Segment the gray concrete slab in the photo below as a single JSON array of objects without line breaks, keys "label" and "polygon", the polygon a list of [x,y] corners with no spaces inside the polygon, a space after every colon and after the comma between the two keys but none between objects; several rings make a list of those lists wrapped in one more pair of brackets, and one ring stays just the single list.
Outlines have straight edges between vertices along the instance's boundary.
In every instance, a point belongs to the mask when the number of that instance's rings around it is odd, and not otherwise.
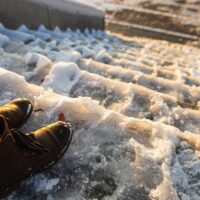
[{"label": "gray concrete slab", "polygon": [[26,25],[31,29],[37,29],[40,24],[44,24],[47,28],[52,29],[56,26],[58,26],[62,29],[69,27],[73,29],[78,28],[82,30],[85,28],[93,29],[91,28],[100,29],[104,29],[104,12],[93,7],[79,3],[69,1],[61,0],[0,0],[0,22],[4,24],[7,28],[16,28],[22,24]]}]

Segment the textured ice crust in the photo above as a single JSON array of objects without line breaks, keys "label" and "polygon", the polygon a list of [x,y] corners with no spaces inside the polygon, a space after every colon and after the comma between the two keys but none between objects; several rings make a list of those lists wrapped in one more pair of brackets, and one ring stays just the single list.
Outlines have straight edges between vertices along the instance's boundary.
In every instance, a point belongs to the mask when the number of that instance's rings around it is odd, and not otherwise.
[{"label": "textured ice crust", "polygon": [[[72,144],[62,160],[52,168],[25,181],[9,198],[14,200],[21,199],[76,199],[112,199],[122,200],[133,199],[142,200],[151,199],[168,200],[185,199],[197,200],[199,196],[199,155],[200,144],[199,135],[200,127],[199,101],[199,88],[200,84],[199,77],[200,52],[198,48],[180,45],[159,41],[144,41],[137,38],[127,42],[101,31],[92,30],[91,32],[86,29],[83,33],[69,29],[62,32],[57,28],[50,32],[41,25],[39,31],[32,31],[22,26],[18,31],[0,30],[9,36],[9,40],[0,51],[0,65],[4,68],[9,70],[0,69],[0,103],[2,104],[16,97],[27,97],[33,100],[35,111],[30,120],[23,128],[25,132],[34,130],[57,120],[60,113],[64,113],[65,117],[75,125],[75,134]],[[31,54],[29,62],[23,57]],[[178,128],[167,126],[161,123],[169,124]],[[16,72],[22,76],[17,75],[9,71]],[[34,84],[27,84],[28,81]],[[147,118],[153,121],[142,119]]]},{"label": "textured ice crust", "polygon": [[157,123],[153,123],[146,120],[139,120],[132,118],[128,118],[113,111],[105,110],[94,101],[89,98],[82,98],[73,99],[56,94],[51,91],[46,92],[42,87],[29,84],[26,83],[23,77],[0,68],[0,84],[5,86],[1,88],[1,99],[7,100],[22,96],[27,97],[32,99],[36,110],[40,109],[44,111],[34,113],[31,119],[24,128],[25,131],[30,131],[57,120],[59,112],[63,112],[68,119],[75,125],[75,135],[71,146],[68,152],[60,162],[46,172],[24,181],[18,190],[10,196],[10,199],[24,199],[28,197],[32,199],[37,198],[56,198],[66,199],[70,197],[80,199],[91,199],[95,198],[100,199],[131,199],[137,196],[137,199],[150,199],[150,196],[157,196],[161,199],[178,199],[176,192],[173,187],[170,167],[172,162],[173,157],[180,138],[180,133],[177,129]]},{"label": "textured ice crust", "polygon": [[[59,112],[63,112],[68,120],[75,124],[75,135],[71,146],[68,152],[60,162],[46,172],[24,181],[18,190],[10,196],[10,199],[37,198],[45,198],[50,195],[54,198],[68,199],[69,197],[74,198],[78,195],[83,198],[88,199],[96,198],[131,199],[136,195],[140,199],[150,199],[149,195],[160,195],[167,194],[164,199],[177,199],[177,195],[172,185],[170,172],[170,168],[174,152],[180,138],[180,133],[177,129],[157,123],[153,123],[147,120],[140,120],[132,118],[128,118],[115,112],[104,109],[95,102],[88,98],[80,98],[74,99],[56,94],[50,91],[46,92],[42,87],[33,85],[26,83],[23,77],[0,68],[0,73],[1,95],[1,99],[10,99],[21,96],[27,97],[32,99],[36,110],[40,109],[44,111],[34,113],[30,120],[23,129],[26,131],[30,131],[57,120]],[[47,183],[45,187],[43,183]]]}]

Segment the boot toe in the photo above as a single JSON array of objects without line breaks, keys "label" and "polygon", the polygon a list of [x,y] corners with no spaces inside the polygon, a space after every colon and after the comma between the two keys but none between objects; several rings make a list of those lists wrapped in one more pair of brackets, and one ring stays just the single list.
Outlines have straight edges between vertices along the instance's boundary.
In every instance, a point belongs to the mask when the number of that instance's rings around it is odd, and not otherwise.
[{"label": "boot toe", "polygon": [[54,130],[54,133],[59,142],[65,146],[65,145],[70,143],[72,137],[73,131],[73,129],[70,123],[64,122],[59,121],[58,123],[58,127],[57,125],[56,130]]},{"label": "boot toe", "polygon": [[25,98],[18,98],[9,102],[4,104],[5,105],[0,106],[0,114],[4,116],[5,116],[6,119],[8,124],[9,128],[19,128],[24,125],[24,124],[29,118],[33,110],[33,106],[30,100]]},{"label": "boot toe", "polygon": [[32,113],[33,106],[30,100],[25,98],[17,98],[19,99],[15,99],[13,102],[16,106],[20,108],[25,114],[26,116],[30,115],[31,111]]}]

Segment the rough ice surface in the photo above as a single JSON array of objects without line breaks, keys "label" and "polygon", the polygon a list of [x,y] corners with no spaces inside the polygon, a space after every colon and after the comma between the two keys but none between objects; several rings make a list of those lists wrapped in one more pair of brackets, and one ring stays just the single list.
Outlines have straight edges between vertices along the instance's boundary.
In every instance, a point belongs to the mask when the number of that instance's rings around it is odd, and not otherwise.
[{"label": "rough ice surface", "polygon": [[[34,102],[34,111],[30,119],[21,130],[26,132],[33,131],[57,120],[60,113],[64,114],[66,118],[74,125],[74,137],[70,148],[61,160],[53,167],[24,181],[7,199],[13,200],[38,199],[47,199],[80,200],[84,199],[123,200],[133,199],[140,200],[158,199],[163,200],[175,199],[188,200],[197,200],[200,196],[199,162],[200,151],[199,133],[200,129],[199,96],[199,77],[198,66],[200,62],[200,49],[193,47],[171,44],[167,42],[133,38],[129,41],[98,30],[80,32],[71,30],[61,31],[57,29],[50,31],[41,26],[38,31],[33,31],[23,27],[16,31],[7,30],[3,34],[10,39],[2,48],[0,52],[0,103],[2,104],[17,97],[28,97]],[[18,42],[20,33],[28,33],[33,40],[27,41],[22,37]],[[45,35],[52,39],[46,41]]]},{"label": "rough ice surface", "polygon": [[[125,196],[132,198],[134,195],[143,196],[147,199],[151,190],[155,189],[163,180],[162,166],[168,165],[171,153],[175,150],[175,144],[179,141],[178,131],[172,127],[168,129],[164,125],[158,124],[154,126],[150,121],[131,119],[112,111],[105,110],[95,102],[87,98],[70,99],[51,92],[45,92],[42,87],[31,85],[26,83],[23,77],[22,77],[1,69],[0,74],[1,80],[1,84],[8,80],[9,82],[5,88],[1,88],[1,94],[5,96],[6,94],[11,98],[22,95],[33,99],[35,108],[45,110],[41,113],[34,113],[30,121],[26,125],[24,129],[27,131],[30,124],[34,124],[32,130],[55,120],[60,112],[64,112],[66,116],[75,126],[75,136],[71,148],[62,160],[55,167],[44,173],[45,177],[39,175],[31,179],[24,182],[19,189],[19,192],[14,193],[10,198],[22,198],[31,192],[32,198],[41,197],[36,195],[46,195],[44,190],[39,187],[44,187],[44,183],[47,179],[55,179],[59,177],[59,183],[55,189],[50,192],[47,184],[45,190],[50,194],[55,195],[54,198],[67,198],[70,191],[72,196],[79,194],[85,198],[118,198]],[[163,142],[160,145],[166,144],[161,155],[157,155],[159,139]],[[150,147],[147,140],[151,134],[152,131],[152,139]],[[150,176],[149,181],[146,181],[146,176]],[[163,129],[161,135],[158,129]],[[17,91],[16,85],[21,89]],[[131,191],[128,195],[126,190]],[[7,79],[1,77],[6,75]],[[144,152],[149,151],[148,155]],[[173,133],[177,131],[177,135]],[[33,193],[36,189],[36,194]]]}]

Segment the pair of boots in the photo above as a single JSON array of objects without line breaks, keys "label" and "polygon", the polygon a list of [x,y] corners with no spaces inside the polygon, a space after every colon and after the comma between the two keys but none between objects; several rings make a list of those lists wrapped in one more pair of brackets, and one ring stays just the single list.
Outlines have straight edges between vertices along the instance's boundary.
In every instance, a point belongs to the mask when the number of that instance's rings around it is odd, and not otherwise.
[{"label": "pair of boots", "polygon": [[70,123],[59,121],[50,125],[33,132],[25,134],[18,130],[28,119],[32,113],[33,107],[29,99],[16,99],[1,106],[0,107],[0,198],[6,195],[21,181],[27,177],[48,167],[54,164],[65,152],[68,148],[72,138],[73,133],[73,129]]}]

